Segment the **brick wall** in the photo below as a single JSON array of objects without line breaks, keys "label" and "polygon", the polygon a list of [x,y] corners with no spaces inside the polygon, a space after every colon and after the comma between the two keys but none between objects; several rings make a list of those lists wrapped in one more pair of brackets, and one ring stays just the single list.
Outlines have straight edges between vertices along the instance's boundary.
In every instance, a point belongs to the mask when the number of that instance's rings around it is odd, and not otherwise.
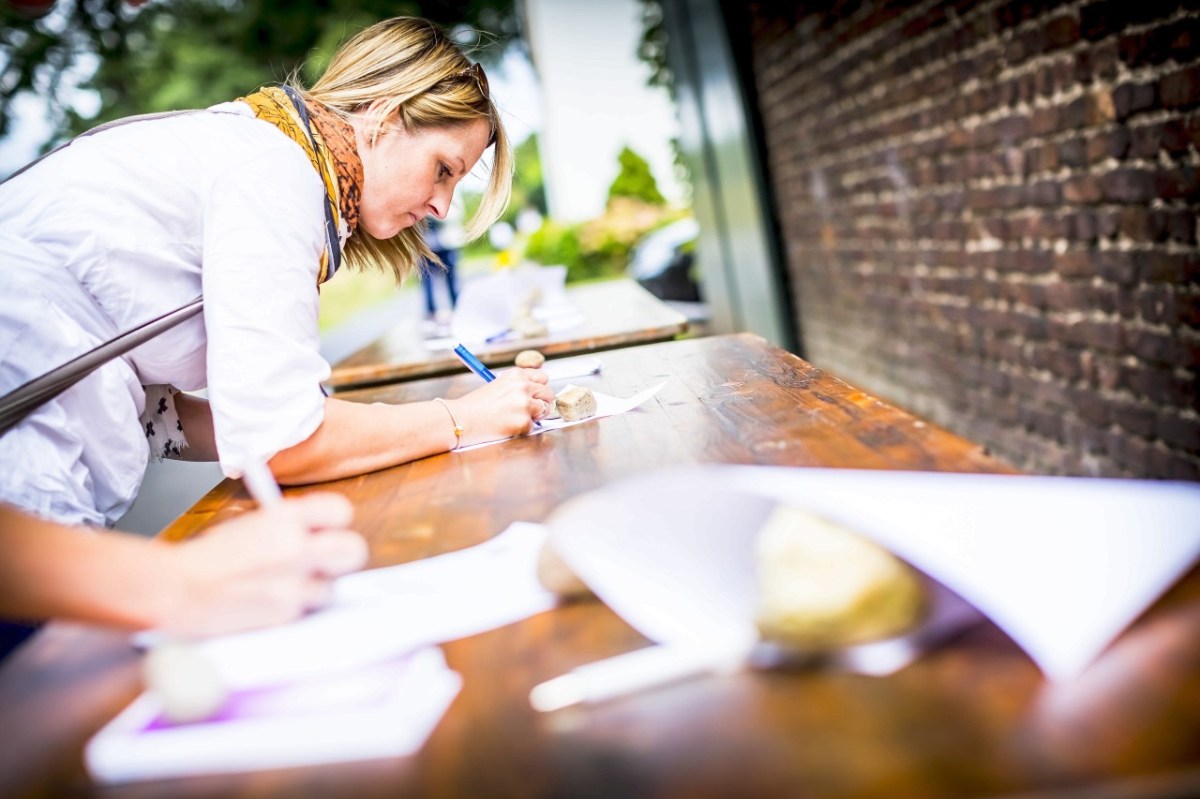
[{"label": "brick wall", "polygon": [[1200,479],[1200,250],[1196,242],[1200,204],[1200,4],[1141,0],[865,3],[824,0],[779,10],[780,3],[751,3],[748,48],[766,146],[766,158],[804,354],[811,362],[975,440],[1018,467],[1041,473]]}]

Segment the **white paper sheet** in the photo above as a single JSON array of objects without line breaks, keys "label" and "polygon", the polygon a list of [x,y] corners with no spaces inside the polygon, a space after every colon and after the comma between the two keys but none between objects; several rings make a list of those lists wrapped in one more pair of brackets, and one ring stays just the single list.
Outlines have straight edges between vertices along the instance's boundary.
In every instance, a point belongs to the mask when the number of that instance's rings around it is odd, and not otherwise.
[{"label": "white paper sheet", "polygon": [[[588,423],[598,419],[631,411],[644,403],[658,392],[666,383],[660,383],[629,398],[620,398],[593,391],[597,405],[596,413],[589,418],[573,421],[566,421],[562,419],[542,419],[538,426],[534,426],[527,435],[538,435],[553,430],[557,430],[576,425]],[[508,439],[499,439],[456,449],[454,452],[464,452],[496,444]],[[568,389],[572,386],[568,384],[559,389],[556,394]]]},{"label": "white paper sheet", "polygon": [[524,266],[502,270],[467,282],[457,298],[451,326],[454,339],[476,347],[508,330],[518,309],[536,292],[542,298],[532,309],[532,316],[545,324],[551,334],[558,334],[569,330],[585,322],[585,317],[567,297],[565,291],[566,267]]},{"label": "white paper sheet", "polygon": [[335,599],[331,607],[290,624],[243,633],[209,638],[200,644],[201,652],[213,663],[225,685],[238,690],[277,684],[325,673],[332,673],[395,657],[424,645],[457,639],[512,623],[554,607],[557,598],[538,583],[535,564],[547,531],[540,525],[516,523],[494,538],[474,547],[405,564],[350,574],[335,581]]},{"label": "white paper sheet", "polygon": [[738,641],[753,625],[753,537],[778,501],[803,506],[875,539],[981,610],[1026,650],[1049,678],[1065,680],[1076,674],[1200,557],[1200,485],[1127,480],[730,466],[715,466],[669,472],[608,487],[568,502],[548,520],[556,548],[594,592],[639,631],[658,643],[704,643],[722,635]]},{"label": "white paper sheet", "polygon": [[306,765],[412,754],[420,749],[461,688],[461,677],[447,667],[440,650],[432,646],[401,657],[289,684],[234,692],[218,715],[206,721],[181,724],[163,720],[161,703],[154,693],[145,692],[90,740],[83,751],[86,768],[95,781],[109,783]]},{"label": "white paper sheet", "polygon": [[602,370],[604,363],[597,357],[573,357],[572,358],[554,359],[546,361],[542,368],[551,383],[599,374]]}]

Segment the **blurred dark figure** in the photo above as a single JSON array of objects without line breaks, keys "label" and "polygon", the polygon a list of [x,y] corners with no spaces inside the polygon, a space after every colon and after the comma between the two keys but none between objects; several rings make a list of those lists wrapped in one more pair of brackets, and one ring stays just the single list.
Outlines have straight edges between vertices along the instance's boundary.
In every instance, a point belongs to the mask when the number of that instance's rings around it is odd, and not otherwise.
[{"label": "blurred dark figure", "polygon": [[[424,235],[425,241],[436,256],[441,260],[445,267],[441,269],[434,263],[427,261],[422,267],[422,284],[425,296],[427,320],[440,324],[448,324],[449,317],[457,303],[458,290],[456,270],[458,255],[458,250],[451,237],[446,223],[440,220],[431,219]],[[444,276],[451,308],[442,313],[438,311],[434,285],[435,277],[440,274]]]}]

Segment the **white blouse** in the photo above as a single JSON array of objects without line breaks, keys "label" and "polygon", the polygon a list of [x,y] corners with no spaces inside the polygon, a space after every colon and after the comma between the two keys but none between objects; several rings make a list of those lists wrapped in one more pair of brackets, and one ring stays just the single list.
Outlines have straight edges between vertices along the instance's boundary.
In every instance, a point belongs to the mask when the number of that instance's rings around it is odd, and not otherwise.
[{"label": "white blouse", "polygon": [[204,295],[204,313],[148,342],[74,387],[0,440],[0,499],[68,523],[112,524],[134,500],[147,460],[146,438],[138,418],[145,402],[142,386],[169,384],[185,391],[208,388],[222,470],[236,476],[247,459],[264,459],[311,436],[323,419],[324,397],[319,385],[330,373],[319,353],[317,275],[324,241],[324,185],[299,146],[269,123],[255,119],[245,103],[227,103],[209,110],[124,125],[79,139],[0,188],[0,392],[6,392],[119,332]]}]

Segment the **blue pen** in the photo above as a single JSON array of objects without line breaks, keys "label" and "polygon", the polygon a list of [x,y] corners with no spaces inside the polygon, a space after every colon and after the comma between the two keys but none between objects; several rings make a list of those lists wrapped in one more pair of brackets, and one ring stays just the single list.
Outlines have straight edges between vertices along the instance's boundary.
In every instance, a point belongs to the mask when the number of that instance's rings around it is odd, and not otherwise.
[{"label": "blue pen", "polygon": [[478,376],[487,382],[491,382],[496,379],[494,374],[472,353],[460,342],[454,349],[454,352],[467,367]]},{"label": "blue pen", "polygon": [[[493,382],[497,377],[472,353],[461,343],[458,343],[453,350],[455,354],[469,369],[486,382]],[[535,420],[533,423],[535,427],[541,427],[541,423]]]}]

